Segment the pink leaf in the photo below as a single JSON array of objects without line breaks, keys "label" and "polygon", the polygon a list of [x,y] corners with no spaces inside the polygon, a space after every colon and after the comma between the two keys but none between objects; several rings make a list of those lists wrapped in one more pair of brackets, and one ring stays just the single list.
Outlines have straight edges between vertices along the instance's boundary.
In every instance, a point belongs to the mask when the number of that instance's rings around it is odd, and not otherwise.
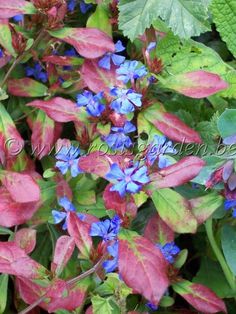
[{"label": "pink leaf", "polygon": [[70,212],[68,216],[67,222],[68,226],[68,232],[70,236],[74,239],[76,245],[84,257],[89,258],[92,247],[92,239],[89,233],[90,233],[90,225],[84,221],[80,220],[77,216],[76,213]]},{"label": "pink leaf", "polygon": [[67,122],[80,120],[79,119],[80,108],[77,107],[75,103],[70,100],[61,98],[62,97],[56,97],[46,101],[40,100],[36,100],[27,104],[27,106],[30,106],[38,108],[44,111],[49,117],[55,121],[60,122]]},{"label": "pink leaf", "polygon": [[135,233],[128,231],[123,231],[119,237],[119,248],[118,261],[119,273],[124,281],[129,287],[134,289],[134,292],[143,295],[148,300],[154,304],[157,305],[165,292],[169,284],[169,280],[167,275],[168,265],[159,249],[151,242],[143,237],[139,236]]},{"label": "pink leaf", "polygon": [[8,81],[8,92],[13,95],[15,96],[26,97],[39,97],[46,96],[48,93],[48,87],[39,82],[34,80],[30,78],[24,78],[20,79],[12,79]]},{"label": "pink leaf", "polygon": [[148,239],[155,244],[157,243],[161,243],[163,245],[174,240],[174,233],[172,229],[163,221],[157,213],[156,213],[149,219],[144,231],[144,237]]},{"label": "pink leaf", "polygon": [[105,152],[99,151],[95,151],[97,152],[93,152],[86,156],[80,158],[79,161],[79,168],[85,172],[95,174],[101,177],[105,177],[106,175],[110,170],[110,168],[111,164],[116,163],[122,168],[128,165],[130,160],[131,156],[125,156],[124,154],[121,156],[116,156],[103,153]]},{"label": "pink leaf", "polygon": [[129,196],[122,198],[117,191],[110,191],[112,184],[108,184],[105,189],[103,195],[104,202],[106,209],[115,210],[117,214],[121,217],[124,217],[126,214],[129,218],[131,216],[133,219],[136,215],[137,211],[137,207],[134,200],[133,196]]},{"label": "pink leaf", "polygon": [[18,246],[20,248],[24,250],[26,254],[27,254],[31,253],[34,249],[36,245],[36,230],[29,228],[25,228],[18,230],[15,234],[14,241]]},{"label": "pink leaf", "polygon": [[22,277],[29,279],[42,279],[46,276],[47,270],[41,265],[26,255],[25,251],[18,247],[16,243],[12,242],[0,242],[0,272]]},{"label": "pink leaf", "polygon": [[176,187],[184,184],[190,181],[196,177],[199,173],[205,164],[205,162],[201,159],[197,157],[193,156],[188,156],[190,157],[185,157],[176,163],[161,170],[157,173],[153,173],[150,177],[152,187],[153,186],[155,186],[155,188],[159,188]]},{"label": "pink leaf", "polygon": [[150,107],[144,111],[144,115],[146,119],[150,122],[159,130],[170,139],[178,142],[189,143],[203,143],[198,133],[189,127],[184,123],[176,116],[171,113],[165,112],[162,107],[161,108],[159,104],[155,104]]},{"label": "pink leaf", "polygon": [[40,110],[32,126],[32,133],[31,140],[32,150],[36,156],[40,159],[47,155],[52,149],[55,142],[55,125],[54,121],[49,118],[44,112]]},{"label": "pink leaf", "polygon": [[202,98],[207,97],[216,93],[229,87],[228,83],[221,79],[219,75],[201,70],[195,71],[177,75],[171,76],[167,80],[166,85],[167,83],[168,88],[173,89],[189,97],[196,98]]},{"label": "pink leaf", "polygon": [[50,34],[54,37],[58,38],[71,45],[75,48],[80,55],[86,58],[92,59],[99,58],[107,52],[114,52],[115,48],[114,44],[111,38],[105,33],[97,29],[93,28],[65,28],[58,30],[54,31],[50,31]]},{"label": "pink leaf", "polygon": [[96,93],[103,91],[108,94],[109,94],[110,90],[110,87],[117,86],[121,86],[121,82],[117,80],[117,78],[116,73],[114,68],[108,71],[103,69],[98,66],[98,60],[85,60],[81,70],[82,78],[89,88],[91,90]]},{"label": "pink leaf", "polygon": [[3,187],[0,187],[0,207],[1,221],[1,225],[5,227],[11,227],[25,223],[27,220],[31,219],[33,215],[37,210],[39,207],[39,202],[18,203],[14,201],[11,197],[10,193]]},{"label": "pink leaf", "polygon": [[56,65],[63,66],[79,65],[82,64],[83,60],[84,59],[76,57],[62,56],[51,55],[43,57],[42,61],[44,62],[48,62]]},{"label": "pink leaf", "polygon": [[173,289],[179,294],[198,311],[202,313],[215,313],[222,312],[227,313],[227,310],[225,305],[223,301],[212,291],[208,288],[200,284],[192,283],[186,280],[183,280],[173,285]]},{"label": "pink leaf", "polygon": [[54,279],[50,286],[43,287],[32,282],[24,278],[17,278],[17,286],[21,297],[26,303],[31,304],[38,300],[42,294],[46,293],[45,298],[46,302],[42,302],[39,306],[44,309],[49,313],[55,313],[57,310],[62,309],[69,311],[73,311],[84,303],[87,293],[88,284],[84,281],[78,284],[74,287],[69,287],[67,283],[60,279]]},{"label": "pink leaf", "polygon": [[28,174],[18,173],[16,172],[4,171],[4,173],[2,176],[2,183],[9,192],[12,198],[15,202],[21,203],[36,202],[40,200],[40,189],[38,185],[32,177]]},{"label": "pink leaf", "polygon": [[0,19],[10,18],[16,15],[27,13],[35,13],[35,9],[32,3],[22,0],[12,0],[8,1],[4,0],[0,0]]},{"label": "pink leaf", "polygon": [[54,254],[52,266],[52,271],[55,272],[56,276],[59,276],[63,269],[64,268],[71,257],[73,253],[75,247],[75,243],[73,238],[65,235],[66,236],[62,236],[57,240]]}]

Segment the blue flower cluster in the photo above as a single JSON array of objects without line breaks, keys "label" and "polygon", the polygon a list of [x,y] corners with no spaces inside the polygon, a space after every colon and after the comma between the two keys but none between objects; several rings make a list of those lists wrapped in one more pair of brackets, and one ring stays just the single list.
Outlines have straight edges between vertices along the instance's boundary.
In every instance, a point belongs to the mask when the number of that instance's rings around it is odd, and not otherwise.
[{"label": "blue flower cluster", "polygon": [[[69,212],[75,212],[76,210],[74,206],[66,196],[59,199],[58,203],[64,210],[65,211],[52,210],[52,214],[54,221],[55,224],[58,224],[64,221],[64,223],[62,227],[63,231],[67,229],[67,220]],[[84,215],[78,213],[77,216],[82,220],[84,220]]]},{"label": "blue flower cluster", "polygon": [[40,63],[36,62],[33,67],[27,66],[25,68],[25,72],[27,77],[33,77],[37,80],[42,82],[45,83],[47,82],[48,78],[47,71],[46,73]]},{"label": "blue flower cluster", "polygon": [[232,217],[235,218],[236,218],[236,200],[234,199],[232,200],[225,200],[224,205],[225,210],[228,210],[232,209]]},{"label": "blue flower cluster", "polygon": [[118,243],[117,236],[119,232],[121,224],[121,220],[120,220],[119,216],[115,215],[112,219],[107,219],[104,221],[100,221],[92,224],[91,226],[90,235],[92,236],[96,236],[100,237],[104,240],[103,241],[107,242],[111,241],[111,244],[107,246],[107,251],[112,258],[107,260],[103,263],[104,270],[108,273],[113,271],[117,268],[118,260]]},{"label": "blue flower cluster", "polygon": [[12,18],[14,22],[19,23],[17,22],[22,22],[24,18],[24,16],[22,14],[18,14],[20,15],[17,15]]},{"label": "blue flower cluster", "polygon": [[116,72],[118,75],[118,80],[124,81],[122,82],[126,84],[129,82],[132,82],[143,77],[147,75],[148,72],[145,66],[140,66],[138,61],[134,60],[132,61],[128,61],[127,59],[116,71]]},{"label": "blue flower cluster", "polygon": [[56,167],[60,170],[63,175],[67,173],[68,170],[70,170],[72,178],[73,177],[75,177],[79,174],[83,172],[78,168],[78,162],[80,153],[80,149],[75,147],[71,145],[70,147],[63,146],[60,150],[55,156],[55,157],[58,161],[56,163]]},{"label": "blue flower cluster", "polygon": [[176,154],[177,152],[175,148],[174,150],[173,144],[171,141],[167,141],[166,137],[161,135],[155,135],[153,141],[150,145],[147,154],[147,160],[150,165],[153,165],[156,160],[158,159],[158,167],[161,169],[166,167],[170,165],[171,164],[170,160],[166,157],[166,154]]},{"label": "blue flower cluster", "polygon": [[115,45],[115,53],[108,52],[100,59],[98,63],[99,67],[109,70],[111,69],[111,61],[114,65],[119,66],[125,61],[125,57],[123,56],[116,54],[125,50],[125,48],[120,40]]},{"label": "blue flower cluster", "polygon": [[110,94],[116,98],[111,102],[111,108],[116,112],[122,114],[127,114],[134,111],[135,110],[135,106],[137,107],[141,107],[142,103],[141,101],[142,97],[142,95],[138,93],[131,89],[125,89],[114,87],[110,90]]},{"label": "blue flower cluster", "polygon": [[180,248],[173,242],[169,242],[171,243],[167,243],[164,245],[158,244],[156,245],[160,250],[167,261],[171,264],[173,264],[175,260],[175,258],[180,252]]},{"label": "blue flower cluster", "polygon": [[123,127],[113,127],[111,128],[111,132],[108,136],[104,137],[104,139],[109,147],[114,150],[119,150],[121,151],[125,149],[123,148],[128,148],[132,146],[132,142],[130,138],[127,134],[134,132],[136,129],[136,128],[131,122],[127,121]]},{"label": "blue flower cluster", "polygon": [[149,182],[149,178],[147,174],[147,167],[145,166],[139,167],[138,163],[134,164],[136,165],[130,167],[123,170],[116,164],[112,164],[111,167],[110,171],[106,176],[107,179],[111,181],[113,185],[110,190],[115,191],[119,193],[121,197],[124,197],[126,193],[137,193],[142,189],[143,185],[144,185]]},{"label": "blue flower cluster", "polygon": [[[79,4],[80,8],[80,10],[83,14],[87,13],[87,12],[92,6],[91,4],[87,4],[82,0],[80,0]],[[77,0],[68,0],[67,6],[67,10],[70,12],[73,12],[75,9]]]},{"label": "blue flower cluster", "polygon": [[82,94],[78,94],[77,97],[77,105],[80,107],[84,106],[85,107],[88,114],[94,117],[99,117],[101,114],[105,109],[105,107],[102,102],[103,96],[103,92],[101,92],[95,95],[93,95],[93,93],[89,91],[85,90]]}]

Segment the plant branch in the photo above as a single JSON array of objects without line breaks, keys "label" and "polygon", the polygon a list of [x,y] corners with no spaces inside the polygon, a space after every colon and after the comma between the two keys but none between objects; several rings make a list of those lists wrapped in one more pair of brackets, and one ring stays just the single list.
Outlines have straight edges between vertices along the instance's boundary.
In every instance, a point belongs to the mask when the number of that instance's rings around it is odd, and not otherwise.
[{"label": "plant branch", "polygon": [[[102,256],[102,257],[92,268],[76,277],[67,281],[66,284],[67,284],[69,288],[73,287],[74,285],[83,279],[98,271],[102,266],[103,262],[107,259],[108,255],[106,254]],[[38,300],[37,300],[32,304],[25,309],[18,313],[19,314],[26,314],[37,306],[44,301],[45,298],[48,292],[47,290]]]},{"label": "plant branch", "polygon": [[208,219],[205,224],[206,232],[211,246],[213,251],[214,251],[216,257],[220,264],[226,279],[227,279],[229,285],[234,292],[236,289],[235,280],[234,276],[230,270],[221,251],[218,246],[215,239],[213,234],[212,223],[212,219]]},{"label": "plant branch", "polygon": [[[10,76],[12,72],[15,68],[25,56],[27,54],[28,50],[22,53],[22,55],[19,55],[14,61],[8,70],[4,78],[0,84],[0,89],[4,86]],[[39,33],[32,46],[30,49],[32,49],[36,47],[40,41],[44,34],[44,30],[41,30]]]}]

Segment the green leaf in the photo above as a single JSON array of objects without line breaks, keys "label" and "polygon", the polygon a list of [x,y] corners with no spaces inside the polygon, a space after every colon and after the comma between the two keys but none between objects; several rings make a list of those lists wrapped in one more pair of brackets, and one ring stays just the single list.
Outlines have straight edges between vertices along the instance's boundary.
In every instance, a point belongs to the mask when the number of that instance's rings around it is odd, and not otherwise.
[{"label": "green leaf", "polygon": [[152,23],[157,20],[160,16],[168,25],[172,29],[174,33],[184,38],[188,38],[192,36],[196,36],[210,29],[208,21],[208,1],[202,0],[168,0],[164,1],[160,0],[121,0],[119,3],[120,16],[119,14],[119,25],[121,30],[123,30],[124,34],[133,40],[139,35],[143,34],[146,28],[149,28]]},{"label": "green leaf", "polygon": [[107,275],[107,279],[104,282],[104,283],[99,286],[96,290],[101,296],[105,296],[115,294],[119,294],[120,297],[125,298],[130,294],[132,294],[132,289],[128,287],[127,286],[124,282],[119,279],[119,275],[115,273],[111,273]]},{"label": "green leaf", "polygon": [[12,45],[12,37],[10,27],[8,23],[2,22],[0,24],[0,42],[1,46],[3,46],[12,56],[16,57],[17,55]]},{"label": "green leaf", "polygon": [[222,248],[227,262],[233,274],[236,276],[236,262],[235,264],[236,258],[236,232],[234,228],[228,225],[225,225],[222,230],[221,238]]},{"label": "green leaf", "polygon": [[236,115],[236,109],[226,109],[226,110],[220,117],[218,121],[218,127],[221,137],[224,138],[228,137],[235,134]]},{"label": "green leaf", "polygon": [[99,296],[93,296],[91,300],[92,301],[93,309],[93,313],[96,314],[105,314],[103,313],[110,314],[120,314],[120,311],[116,303],[110,298],[103,298]]},{"label": "green leaf", "polygon": [[202,284],[207,286],[215,292],[219,297],[224,298],[230,298],[235,296],[235,292],[230,288],[219,264],[218,263],[211,260],[205,256],[205,257],[202,258],[200,268],[196,276],[194,277],[193,282]]},{"label": "green leaf", "polygon": [[109,17],[109,12],[107,6],[103,4],[99,4],[101,5],[97,5],[96,10],[88,19],[87,23],[87,27],[96,28],[97,28],[108,34],[110,36],[112,36],[112,29]]},{"label": "green leaf", "polygon": [[208,194],[207,195],[190,200],[192,207],[192,211],[196,218],[199,223],[200,224],[201,224],[207,220],[223,203],[223,199],[224,200],[222,196],[214,192],[212,192]]},{"label": "green leaf", "polygon": [[6,307],[7,301],[7,297],[8,285],[9,275],[7,274],[1,274],[0,277],[0,314],[4,313]]},{"label": "green leaf", "polygon": [[171,189],[159,189],[161,190],[154,191],[151,196],[157,210],[159,214],[162,219],[170,228],[176,232],[181,233],[195,233],[197,228],[197,221],[193,215],[190,210],[190,203],[179,194]]},{"label": "green leaf", "polygon": [[162,73],[163,78],[167,78],[171,75],[175,75],[198,70],[202,70],[220,75],[220,77],[230,85],[229,88],[226,89],[217,94],[224,97],[236,98],[236,73],[235,69],[228,64],[224,62],[218,54],[212,49],[208,47],[201,43],[196,42],[192,40],[181,40],[176,36],[170,33],[159,42],[156,51],[157,57],[161,59],[164,65],[165,70]]},{"label": "green leaf", "polygon": [[217,29],[220,33],[221,37],[226,43],[229,49],[236,58],[236,4],[235,0],[213,0],[211,7],[211,11],[213,15],[213,20],[216,25]]}]

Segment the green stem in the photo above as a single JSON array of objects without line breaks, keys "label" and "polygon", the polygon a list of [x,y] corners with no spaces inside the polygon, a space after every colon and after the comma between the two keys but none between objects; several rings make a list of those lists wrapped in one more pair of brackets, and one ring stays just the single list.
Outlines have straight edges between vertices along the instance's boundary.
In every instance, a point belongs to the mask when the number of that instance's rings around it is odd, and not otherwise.
[{"label": "green stem", "polygon": [[234,276],[230,270],[221,251],[218,246],[214,237],[213,232],[212,223],[212,219],[208,219],[205,224],[206,231],[211,247],[214,252],[217,259],[220,264],[226,279],[227,279],[229,285],[233,291],[236,291],[235,279]]},{"label": "green stem", "polygon": [[[0,89],[4,86],[10,76],[12,72],[18,64],[25,56],[27,52],[28,51],[25,51],[15,59],[10,67],[7,72],[4,78],[0,84]],[[39,33],[32,46],[30,49],[32,49],[36,47],[40,41],[44,34],[44,30],[41,30]]]}]

